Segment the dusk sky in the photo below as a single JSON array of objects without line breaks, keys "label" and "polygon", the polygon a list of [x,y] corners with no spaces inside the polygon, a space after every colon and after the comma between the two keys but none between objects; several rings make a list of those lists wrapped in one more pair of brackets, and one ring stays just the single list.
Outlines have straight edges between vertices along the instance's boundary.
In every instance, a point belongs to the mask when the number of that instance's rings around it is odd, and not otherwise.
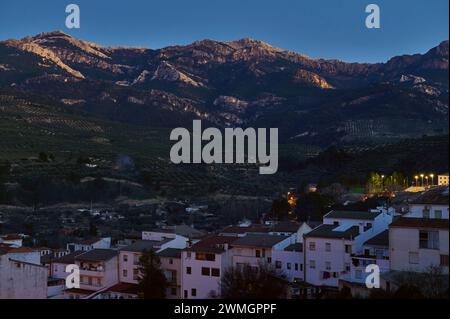
[{"label": "dusk sky", "polygon": [[[75,0],[71,1],[51,0],[40,1],[30,0],[2,0],[0,6],[0,40],[11,38],[20,38],[46,31],[61,30],[81,39],[105,45],[126,45],[156,48],[177,44],[186,44],[205,38],[227,41],[248,37],[259,39],[281,48],[292,50],[314,57],[335,58],[347,61],[372,62],[381,62],[399,54],[423,53],[448,38],[448,21],[449,0],[347,0],[343,1],[327,0],[308,1],[304,0],[154,0],[141,1],[135,0],[120,1],[92,0]],[[71,3],[79,4],[81,11],[81,28],[69,30],[65,26],[65,6]],[[365,24],[366,15],[365,7],[371,3],[379,4],[381,11],[381,29],[366,29]]]}]

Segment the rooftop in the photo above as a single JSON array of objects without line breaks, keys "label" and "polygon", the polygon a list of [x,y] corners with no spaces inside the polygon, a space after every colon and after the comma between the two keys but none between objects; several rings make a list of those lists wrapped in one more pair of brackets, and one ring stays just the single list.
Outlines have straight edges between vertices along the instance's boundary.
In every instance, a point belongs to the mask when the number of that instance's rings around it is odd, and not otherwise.
[{"label": "rooftop", "polygon": [[94,261],[92,262],[101,261],[107,261],[111,259],[116,256],[117,256],[118,252],[118,251],[110,249],[94,249],[79,255],[75,257],[75,260],[84,261]]},{"label": "rooftop", "polygon": [[121,251],[136,252],[145,252],[158,250],[162,247],[160,246],[174,239],[165,239],[161,241],[151,240],[139,240],[130,245],[120,249]]},{"label": "rooftop", "polygon": [[401,217],[390,224],[390,228],[396,228],[394,227],[403,228],[427,228],[444,229],[449,230],[449,219],[431,219],[415,218]]},{"label": "rooftop", "polygon": [[119,293],[134,294],[138,294],[139,290],[139,286],[137,284],[125,283],[119,283],[109,288],[107,291]]},{"label": "rooftop", "polygon": [[220,231],[220,233],[227,234],[238,234],[257,233],[267,233],[270,231],[270,227],[265,225],[257,224],[252,224],[254,225],[246,226],[230,226]]},{"label": "rooftop", "polygon": [[334,225],[324,224],[322,224],[308,233],[303,236],[308,237],[326,238],[347,239],[352,239],[359,235],[359,227],[357,226],[352,226],[347,229],[348,230],[342,231],[334,231],[338,227]]},{"label": "rooftop", "polygon": [[297,232],[301,225],[300,224],[300,223],[293,221],[283,221],[285,222],[281,222],[274,225],[271,230],[272,232],[287,233],[293,233]]},{"label": "rooftop", "polygon": [[425,192],[420,195],[414,200],[410,203],[413,204],[428,204],[449,205],[449,188],[448,186],[445,186],[441,187],[436,187],[429,190]]},{"label": "rooftop", "polygon": [[285,251],[302,252],[303,250],[303,243],[296,243],[292,244],[288,246],[284,249]]},{"label": "rooftop", "polygon": [[248,247],[255,247],[270,248],[282,241],[288,238],[287,236],[274,235],[264,234],[249,234],[243,237],[239,237],[234,243],[233,241],[233,246]]},{"label": "rooftop", "polygon": [[[68,264],[74,264],[75,262],[75,258],[80,255],[86,252],[82,251],[76,251],[69,254],[53,260],[53,263]],[[41,259],[42,261],[42,256]],[[44,257],[46,257],[45,255]]]},{"label": "rooftop", "polygon": [[182,249],[171,248],[167,248],[163,250],[157,253],[157,254],[159,257],[176,258],[180,258]]},{"label": "rooftop", "polygon": [[363,220],[374,220],[377,216],[381,214],[381,212],[358,211],[335,211],[333,210],[328,213],[323,217],[326,218],[346,219]]},{"label": "rooftop", "polygon": [[389,232],[390,231],[386,230],[376,235],[370,239],[365,242],[364,245],[373,246],[389,246]]},{"label": "rooftop", "polygon": [[233,244],[239,239],[236,237],[215,235],[217,236],[211,236],[204,239],[196,243],[186,250],[192,251],[205,252],[215,253],[219,254],[225,252],[224,245],[229,244]]}]

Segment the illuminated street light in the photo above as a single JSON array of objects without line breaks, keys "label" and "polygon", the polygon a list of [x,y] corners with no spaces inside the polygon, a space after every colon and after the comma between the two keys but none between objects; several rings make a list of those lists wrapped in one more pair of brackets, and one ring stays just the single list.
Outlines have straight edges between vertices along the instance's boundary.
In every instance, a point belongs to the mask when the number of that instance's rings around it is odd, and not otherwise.
[{"label": "illuminated street light", "polygon": [[431,180],[431,186],[434,186],[434,174],[430,174]]},{"label": "illuminated street light", "polygon": [[418,186],[418,182],[419,176],[416,175],[414,178],[415,178],[415,186],[417,187]]},{"label": "illuminated street light", "polygon": [[420,174],[421,180],[421,185],[423,188],[424,184],[424,174]]}]

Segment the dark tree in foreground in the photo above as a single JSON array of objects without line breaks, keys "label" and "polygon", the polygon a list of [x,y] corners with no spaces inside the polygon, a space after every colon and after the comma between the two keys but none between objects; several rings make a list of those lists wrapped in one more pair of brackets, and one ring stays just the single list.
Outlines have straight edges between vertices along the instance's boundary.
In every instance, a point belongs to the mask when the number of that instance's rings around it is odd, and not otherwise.
[{"label": "dark tree in foreground", "polygon": [[160,267],[161,266],[159,258],[153,251],[145,252],[141,257],[139,261],[139,289],[142,299],[165,299],[165,292],[167,285],[166,278]]},{"label": "dark tree in foreground", "polygon": [[224,274],[221,281],[221,286],[222,298],[229,299],[276,299],[285,298],[288,285],[286,281],[278,277],[275,271],[266,267],[259,267],[257,272],[255,268],[247,267],[240,268],[229,268]]}]

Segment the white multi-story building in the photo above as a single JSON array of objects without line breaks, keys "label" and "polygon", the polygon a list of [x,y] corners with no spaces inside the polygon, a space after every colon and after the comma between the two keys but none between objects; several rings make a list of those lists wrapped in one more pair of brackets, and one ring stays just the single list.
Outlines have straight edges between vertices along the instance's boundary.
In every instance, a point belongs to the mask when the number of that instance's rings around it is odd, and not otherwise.
[{"label": "white multi-story building", "polygon": [[339,288],[341,289],[345,287],[350,288],[352,296],[365,297],[369,296],[370,292],[366,285],[366,279],[369,274],[366,270],[367,265],[378,265],[381,274],[388,272],[390,270],[389,255],[389,231],[386,230],[366,241],[363,245],[363,252],[358,254],[352,254],[351,257],[350,272],[347,273],[341,276],[339,280]]},{"label": "white multi-story building", "polygon": [[94,293],[113,286],[119,282],[118,269],[118,253],[116,250],[108,249],[93,249],[83,253],[75,257],[75,264],[80,268],[80,288],[66,289],[64,293],[65,298],[74,299],[87,297]]},{"label": "white multi-story building", "polygon": [[295,243],[288,246],[281,250],[273,250],[272,255],[274,266],[277,272],[283,277],[290,282],[300,282],[304,280],[304,271],[303,273],[304,264],[303,243]]},{"label": "white multi-story building", "polygon": [[205,299],[222,296],[220,287],[221,279],[226,271],[232,266],[232,255],[230,245],[238,239],[233,236],[213,236],[204,239],[181,252],[181,265],[182,269],[181,282],[181,288],[182,294],[181,298],[186,299]]},{"label": "white multi-story building", "polygon": [[316,286],[339,287],[339,277],[346,276],[351,272],[352,254],[363,255],[364,243],[386,230],[393,219],[394,215],[394,210],[377,209],[370,211],[332,211],[325,215],[322,222],[324,223],[305,235],[305,281]]},{"label": "white multi-story building", "polygon": [[441,266],[444,273],[448,274],[449,260],[449,219],[434,219],[408,218],[402,217],[393,222],[390,226],[389,233],[390,268],[394,271],[404,271],[427,272],[431,266]]},{"label": "white multi-story building", "polygon": [[429,190],[422,194],[417,198],[409,204],[409,211],[404,217],[421,218],[428,218],[445,219],[449,219],[449,188],[444,186],[445,187],[439,187],[433,188]]},{"label": "white multi-story building", "polygon": [[167,238],[158,238],[159,240],[139,240],[134,243],[119,250],[119,278],[122,283],[138,284],[140,274],[139,273],[139,265],[140,259],[145,252],[158,252],[167,248],[171,248],[170,243],[172,243],[173,239]]},{"label": "white multi-story building", "polygon": [[181,291],[182,274],[181,255],[182,250],[175,248],[167,248],[157,253],[160,260],[161,268],[165,275],[167,280],[168,286],[166,290],[166,299],[181,299],[182,294]]},{"label": "white multi-story building", "polygon": [[20,250],[23,248],[13,248],[8,250],[4,248],[0,248],[0,299],[43,299],[47,298],[47,268],[38,264],[40,263],[27,262],[25,257],[14,259],[21,256],[17,249]]},{"label": "white multi-story building", "polygon": [[233,267],[245,267],[249,266],[257,269],[260,267],[274,267],[273,262],[273,251],[281,251],[290,245],[296,243],[296,235],[294,234],[290,236],[263,234],[250,234],[239,238],[232,243],[233,249],[232,248],[233,256]]}]

